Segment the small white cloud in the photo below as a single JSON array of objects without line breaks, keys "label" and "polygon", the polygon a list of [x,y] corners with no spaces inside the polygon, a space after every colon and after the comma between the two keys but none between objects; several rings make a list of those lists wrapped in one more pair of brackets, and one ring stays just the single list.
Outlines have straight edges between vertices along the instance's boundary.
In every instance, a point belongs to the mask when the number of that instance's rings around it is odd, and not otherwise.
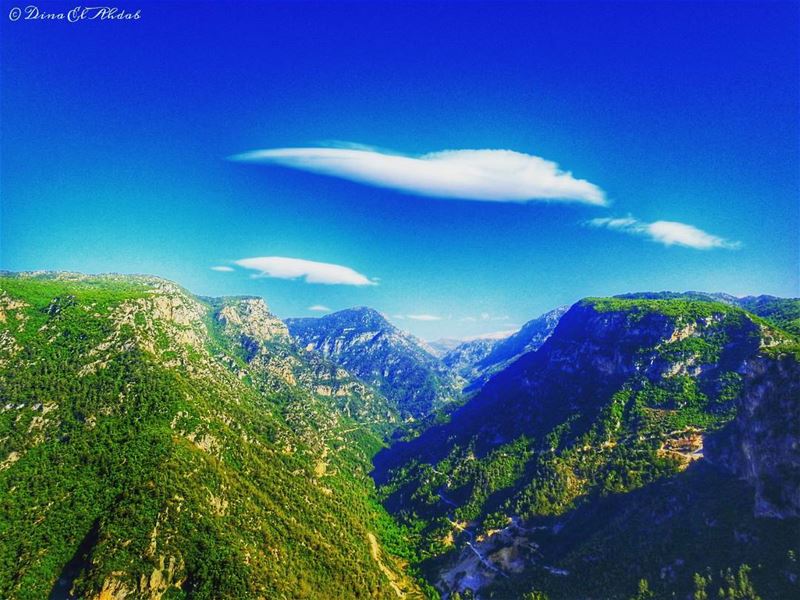
[{"label": "small white cloud", "polygon": [[475,322],[478,320],[474,317],[472,316],[468,316],[460,319],[460,321],[465,322]]},{"label": "small white cloud", "polygon": [[398,320],[405,320],[405,316],[401,314],[395,314],[397,315],[392,315],[392,318]]},{"label": "small white cloud", "polygon": [[644,222],[629,216],[624,218],[598,218],[587,221],[590,226],[610,229],[646,237],[653,241],[669,246],[674,245],[703,250],[717,248],[736,249],[741,246],[740,242],[733,242],[704,231],[692,225],[671,221],[657,221],[650,223]]},{"label": "small white cloud", "polygon": [[308,309],[306,310],[317,312],[331,312],[331,309],[326,306],[322,305],[315,305],[308,307]]},{"label": "small white cloud", "polygon": [[256,271],[255,277],[270,277],[284,279],[296,279],[301,278],[307,283],[327,284],[331,285],[335,284],[361,286],[378,285],[375,281],[347,266],[287,257],[255,257],[236,260],[235,264],[244,268]]},{"label": "small white cloud", "polygon": [[734,249],[741,247],[741,242],[732,242],[706,232],[691,225],[668,221],[656,221],[647,226],[648,234],[654,239],[666,245],[679,245],[701,249],[707,249],[716,247]]},{"label": "small white cloud", "polygon": [[214,271],[221,272],[233,272],[234,270],[232,267],[228,266],[213,266],[209,268]]},{"label": "small white cloud", "polygon": [[483,320],[489,320],[491,317],[490,313],[486,312],[484,312],[480,314],[480,319]]},{"label": "small white cloud", "polygon": [[438,321],[443,319],[439,316],[427,314],[410,314],[405,316],[409,319],[419,321]]},{"label": "small white cloud", "polygon": [[557,163],[532,155],[509,150],[491,149],[469,150],[447,150],[416,156],[407,156],[358,145],[347,147],[324,147],[282,148],[251,151],[230,157],[233,161],[275,164],[407,193],[432,197],[501,202],[562,201],[604,206],[607,202],[604,191],[591,182],[576,178],[570,172],[561,170]]}]

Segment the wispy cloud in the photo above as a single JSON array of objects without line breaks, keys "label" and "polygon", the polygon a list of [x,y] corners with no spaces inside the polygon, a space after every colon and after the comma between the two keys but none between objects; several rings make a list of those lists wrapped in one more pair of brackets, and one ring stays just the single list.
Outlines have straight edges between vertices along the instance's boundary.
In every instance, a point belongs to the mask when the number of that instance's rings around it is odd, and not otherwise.
[{"label": "wispy cloud", "polygon": [[409,314],[405,316],[409,319],[419,321],[437,321],[442,320],[442,317],[434,315],[428,314]]},{"label": "wispy cloud", "polygon": [[402,155],[364,146],[283,148],[251,151],[230,157],[233,161],[274,164],[331,176],[417,195],[481,201],[520,202],[556,200],[603,206],[607,204],[604,191],[591,182],[574,177],[571,172],[561,170],[557,163],[535,156],[509,150],[488,149],[476,150],[447,150],[416,156]]},{"label": "wispy cloud", "polygon": [[302,278],[306,283],[351,285],[358,286],[364,286],[377,285],[377,282],[347,266],[295,258],[271,256],[273,257],[260,257],[246,258],[235,261],[236,265],[256,272],[255,277],[268,277],[284,279],[295,279]]},{"label": "wispy cloud", "polygon": [[314,305],[310,306],[307,310],[315,312],[331,312],[331,309],[326,306],[317,304],[319,305]]},{"label": "wispy cloud", "polygon": [[209,268],[214,271],[221,272],[233,272],[234,270],[232,267],[228,266],[213,266]]},{"label": "wispy cloud", "polygon": [[669,246],[673,245],[705,250],[716,248],[736,249],[741,246],[740,242],[730,241],[704,231],[692,225],[671,221],[644,222],[630,216],[622,218],[598,218],[587,221],[590,226],[610,229],[634,235],[638,235],[646,237],[653,241]]}]

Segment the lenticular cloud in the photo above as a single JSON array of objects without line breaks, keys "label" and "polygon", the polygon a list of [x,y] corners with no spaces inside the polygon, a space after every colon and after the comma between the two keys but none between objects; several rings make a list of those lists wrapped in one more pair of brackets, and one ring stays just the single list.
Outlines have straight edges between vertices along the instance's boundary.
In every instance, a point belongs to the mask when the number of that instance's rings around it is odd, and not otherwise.
[{"label": "lenticular cloud", "polygon": [[481,201],[509,202],[557,201],[605,206],[607,202],[603,190],[589,181],[575,178],[570,172],[562,171],[556,163],[539,157],[509,150],[449,150],[416,156],[399,155],[362,147],[340,148],[311,147],[258,150],[233,156],[231,160],[243,162],[274,164],[345,179],[365,184],[423,196]]},{"label": "lenticular cloud", "polygon": [[362,286],[377,285],[377,282],[347,266],[287,257],[270,256],[246,258],[234,261],[236,265],[256,272],[255,277],[267,277],[283,279],[302,279],[307,283]]},{"label": "lenticular cloud", "polygon": [[588,222],[590,226],[610,229],[636,235],[644,236],[655,242],[668,246],[674,245],[703,250],[716,248],[737,249],[742,245],[738,242],[733,242],[709,233],[689,224],[672,221],[657,221],[650,223],[641,221],[630,216],[623,218],[599,218],[593,219]]}]

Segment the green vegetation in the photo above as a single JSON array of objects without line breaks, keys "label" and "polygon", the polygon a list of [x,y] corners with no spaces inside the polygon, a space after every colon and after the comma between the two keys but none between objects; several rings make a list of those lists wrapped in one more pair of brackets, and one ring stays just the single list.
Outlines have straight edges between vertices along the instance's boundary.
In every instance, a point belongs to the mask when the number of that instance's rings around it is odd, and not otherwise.
[{"label": "green vegetation", "polygon": [[[164,594],[164,598],[395,598],[386,570],[413,596],[421,597],[416,584],[401,570],[401,559],[412,556],[403,533],[374,499],[368,459],[382,444],[376,432],[343,414],[333,400],[287,384],[270,385],[275,376],[268,368],[244,363],[235,339],[210,318],[210,307],[161,280],[67,277],[59,278],[6,277],[0,283],[0,597],[37,600],[45,597],[94,596],[104,589],[141,597]],[[376,533],[385,551],[377,559],[370,553],[370,532]]]},{"label": "green vegetation", "polygon": [[740,309],[721,302],[713,302],[701,300],[682,299],[650,299],[628,298],[588,298],[581,301],[581,304],[590,306],[599,312],[615,312],[624,313],[631,321],[637,321],[648,315],[656,314],[674,319],[678,325],[682,325],[717,316],[735,317],[744,317],[744,313]]},{"label": "green vegetation", "polygon": [[[747,383],[745,363],[754,357],[781,357],[771,368],[791,378],[800,352],[793,328],[796,304],[763,297],[751,301],[760,318],[734,306],[697,297],[588,299],[579,304],[579,327],[567,327],[537,355],[513,364],[473,398],[451,403],[403,426],[397,412],[381,393],[321,356],[299,350],[264,306],[253,299],[198,300],[174,284],[153,278],[112,276],[93,278],[67,274],[0,278],[0,598],[23,599],[112,596],[180,598],[396,598],[398,589],[409,600],[439,597],[432,584],[464,554],[475,564],[474,553],[508,565],[504,576],[490,576],[479,597],[568,600],[579,597],[618,599],[673,598],[748,600],[789,598],[798,594],[800,519],[755,519],[752,487],[698,458],[730,438]],[[440,384],[424,371],[393,390],[404,397]],[[378,491],[369,475],[377,452],[400,455],[384,478],[377,460]],[[759,413],[760,423],[777,423],[787,432],[793,424]],[[467,586],[449,597],[476,598]],[[386,437],[404,441],[385,451]]]},{"label": "green vegetation", "polygon": [[752,313],[758,315],[767,321],[780,328],[796,336],[800,336],[800,299],[795,298],[793,299],[779,298],[768,296],[759,296],[742,299],[741,306]]},{"label": "green vegetation", "polygon": [[670,362],[679,362],[694,358],[701,364],[712,364],[718,360],[720,349],[719,344],[715,344],[705,339],[697,337],[689,337],[674,343],[664,345],[660,350],[660,357]]},{"label": "green vegetation", "polygon": [[[704,585],[717,598],[754,598],[756,588],[766,598],[782,598],[799,590],[786,573],[798,570],[779,557],[797,549],[800,525],[794,518],[780,526],[753,518],[753,492],[731,475],[721,476],[700,462],[707,436],[726,436],[744,389],[741,364],[760,352],[761,335],[775,336],[774,328],[737,307],[699,299],[610,299],[587,299],[562,333],[540,352],[553,354],[510,370],[449,419],[397,450],[406,456],[381,488],[385,504],[412,533],[429,576],[434,577],[464,553],[465,527],[474,537],[521,523],[511,538],[524,536],[522,547],[511,546],[509,541],[486,542],[485,555],[500,549],[526,557],[527,569],[497,578],[480,591],[487,597],[518,597],[520,588],[553,600],[581,597],[630,598],[682,597],[693,590],[692,568],[718,573]],[[760,561],[756,567],[731,575],[727,568],[744,560]],[[584,344],[592,351],[582,355]]]},{"label": "green vegetation", "polygon": [[722,600],[762,600],[756,592],[753,584],[750,579],[751,567],[743,563],[735,574],[729,568],[719,575],[718,582],[709,574],[705,576],[694,573],[694,585],[693,600],[708,600],[710,590],[719,585],[716,597]]}]

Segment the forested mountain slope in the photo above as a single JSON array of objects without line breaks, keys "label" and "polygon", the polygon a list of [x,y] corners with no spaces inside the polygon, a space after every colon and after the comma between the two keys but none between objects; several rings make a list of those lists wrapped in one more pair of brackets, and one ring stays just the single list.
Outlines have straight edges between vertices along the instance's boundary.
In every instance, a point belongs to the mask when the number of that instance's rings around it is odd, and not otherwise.
[{"label": "forested mountain slope", "polygon": [[364,381],[381,391],[403,417],[420,418],[460,397],[461,383],[442,362],[427,350],[419,340],[399,330],[373,309],[361,307],[341,311],[319,318],[287,319],[286,323],[293,338],[310,352],[317,352],[340,365]]},{"label": "forested mountain slope", "polygon": [[[448,367],[467,381],[465,392],[476,392],[495,374],[501,371],[524,354],[537,350],[551,334],[570,306],[563,306],[552,310],[524,324],[516,333],[499,340],[481,339],[471,340],[449,347],[441,353],[442,360]],[[695,292],[643,292],[618,295],[619,299],[678,299],[717,302],[740,307],[791,333],[800,335],[800,300],[766,295],[739,297],[721,293]]]},{"label": "forested mountain slope", "polygon": [[[386,506],[414,532],[426,560],[425,573],[445,594],[475,591],[483,598],[517,598],[524,592],[544,592],[551,598],[629,598],[641,592],[683,596],[708,587],[710,593],[753,581],[763,597],[784,598],[798,594],[800,443],[798,342],[790,333],[735,306],[706,299],[587,299],[571,307],[541,349],[523,356],[494,378],[445,423],[436,425],[412,441],[399,443],[375,457],[375,476],[382,486]],[[746,564],[738,579],[725,571]]]},{"label": "forested mountain slope", "polygon": [[164,279],[137,277],[40,274],[0,277],[0,597],[39,600],[43,598],[374,598],[419,597],[418,589],[383,543],[399,554],[405,550],[392,522],[375,501],[367,472],[371,455],[380,447],[381,432],[397,417],[381,396],[340,368],[315,357],[309,361],[292,345],[284,325],[270,314],[261,299],[200,300]]},{"label": "forested mountain slope", "polygon": [[[794,332],[800,301],[762,296],[740,299],[724,295],[655,293],[585,300],[531,322],[514,338],[460,355],[461,364],[495,353],[501,368],[462,406],[458,401],[463,382],[418,342],[369,309],[352,309],[320,319],[280,322],[259,297],[197,298],[171,282],[151,277],[41,273],[0,276],[0,597],[12,599],[420,598],[436,596],[415,574],[421,571],[446,597],[575,599],[716,597],[782,599],[800,595],[800,342]],[[416,438],[385,448],[385,441],[411,427]]]},{"label": "forested mountain slope", "polygon": [[626,299],[676,299],[714,301],[742,308],[793,334],[800,334],[800,298],[783,298],[767,295],[737,297],[729,294],[690,291],[681,293],[675,292],[652,292],[624,294],[616,297]]}]

